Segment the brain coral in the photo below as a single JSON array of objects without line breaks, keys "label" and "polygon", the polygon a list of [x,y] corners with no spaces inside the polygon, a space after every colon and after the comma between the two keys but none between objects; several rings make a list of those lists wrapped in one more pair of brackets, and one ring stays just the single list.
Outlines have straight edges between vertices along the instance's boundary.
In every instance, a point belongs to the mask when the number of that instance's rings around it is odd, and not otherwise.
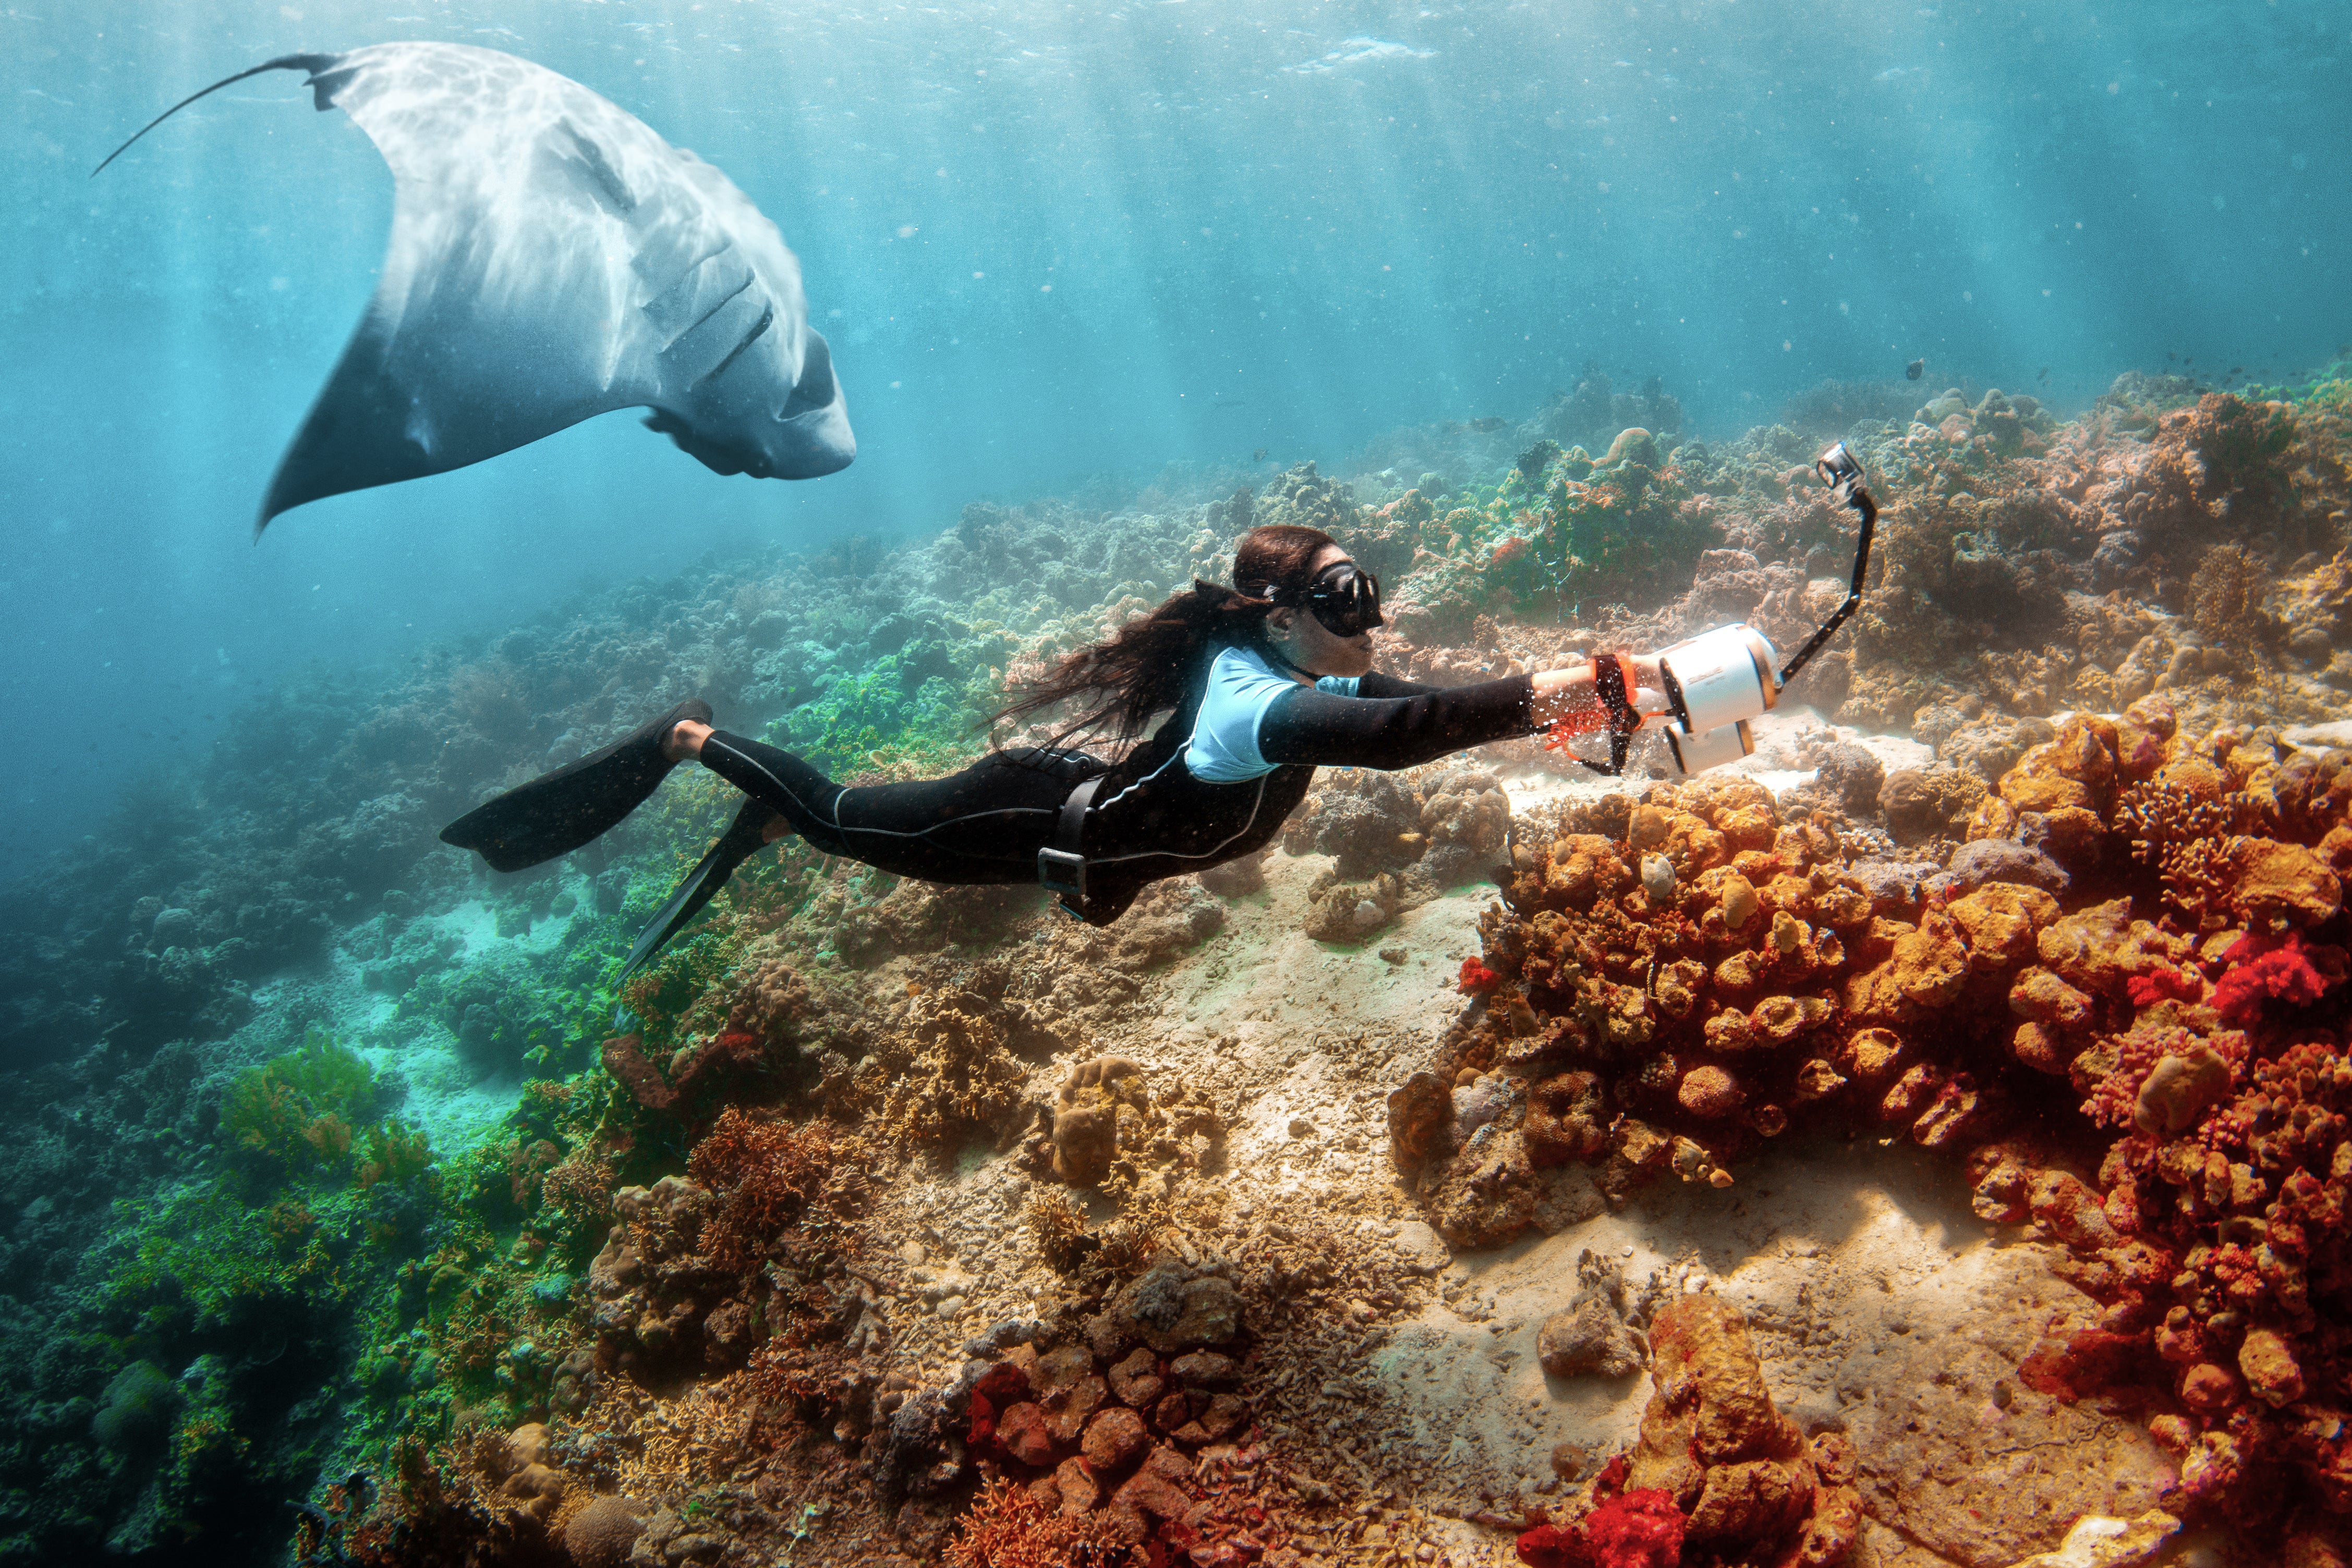
[{"label": "brain coral", "polygon": [[625,1496],[600,1496],[573,1515],[563,1528],[562,1542],[577,1568],[619,1568],[629,1560],[631,1551],[640,1534],[646,1505]]}]

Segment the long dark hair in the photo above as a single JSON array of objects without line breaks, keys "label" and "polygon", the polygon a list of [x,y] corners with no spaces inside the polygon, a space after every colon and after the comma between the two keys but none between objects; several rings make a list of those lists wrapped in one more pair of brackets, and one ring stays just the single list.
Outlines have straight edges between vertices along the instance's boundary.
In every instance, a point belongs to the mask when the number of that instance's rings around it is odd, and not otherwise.
[{"label": "long dark hair", "polygon": [[1112,737],[1122,740],[1140,735],[1155,714],[1178,706],[1197,677],[1201,660],[1223,648],[1260,641],[1276,590],[1307,585],[1315,556],[1337,541],[1319,529],[1296,525],[1255,527],[1237,544],[1232,588],[1198,580],[1149,613],[1120,627],[1108,641],[1065,655],[1045,678],[994,716],[994,720],[1021,719],[1074,699],[1090,706],[1055,737],[1055,743],[1109,726]]}]

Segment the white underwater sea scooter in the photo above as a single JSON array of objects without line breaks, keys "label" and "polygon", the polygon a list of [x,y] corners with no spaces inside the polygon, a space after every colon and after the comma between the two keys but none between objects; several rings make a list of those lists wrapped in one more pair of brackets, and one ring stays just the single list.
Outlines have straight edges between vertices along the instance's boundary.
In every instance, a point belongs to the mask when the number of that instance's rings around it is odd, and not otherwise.
[{"label": "white underwater sea scooter", "polygon": [[[1842,442],[1831,446],[1813,465],[1838,502],[1854,508],[1861,521],[1849,592],[1841,604],[1785,664],[1774,669],[1778,654],[1764,634],[1744,622],[1718,627],[1664,649],[1658,656],[1671,722],[1663,727],[1676,770],[1685,776],[1736,761],[1755,750],[1749,722],[1775,707],[1781,692],[1861,605],[1878,506],[1863,486],[1863,469]],[[1596,773],[1622,775],[1633,737],[1644,720],[1627,689],[1625,668],[1613,657],[1595,661],[1595,685],[1607,715],[1611,755],[1607,763],[1579,758]]]}]

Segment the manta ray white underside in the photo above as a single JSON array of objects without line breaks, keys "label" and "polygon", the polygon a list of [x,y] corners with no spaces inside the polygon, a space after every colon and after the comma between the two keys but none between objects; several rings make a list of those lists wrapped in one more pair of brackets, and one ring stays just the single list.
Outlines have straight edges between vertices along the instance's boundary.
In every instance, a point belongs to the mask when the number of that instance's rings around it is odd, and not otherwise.
[{"label": "manta ray white underside", "polygon": [[269,69],[307,71],[317,109],[341,108],[381,151],[395,179],[394,215],[379,285],[352,340],[272,479],[255,531],[286,510],[325,497],[456,469],[530,443],[603,412],[649,407],[647,423],[718,473],[811,478],[845,467],[856,451],[825,340],[810,326],[798,264],[776,227],[719,171],[577,82],[509,54],[467,46],[412,42],[278,57],[192,95],[139,132],[216,89]]}]

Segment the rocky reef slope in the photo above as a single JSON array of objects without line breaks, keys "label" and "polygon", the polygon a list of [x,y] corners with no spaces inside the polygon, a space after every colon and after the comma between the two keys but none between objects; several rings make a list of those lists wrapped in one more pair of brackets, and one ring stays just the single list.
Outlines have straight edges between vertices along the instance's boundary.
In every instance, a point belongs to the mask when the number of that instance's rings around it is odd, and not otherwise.
[{"label": "rocky reef slope", "polygon": [[[90,856],[10,893],[0,974],[17,1139],[5,1162],[0,1558],[448,1563],[1952,1563],[1990,1568],[2054,1548],[2083,1516],[2143,1517],[2253,1561],[2336,1562],[2352,1504],[2343,1419],[2347,917],[2352,775],[2328,744],[2352,684],[2346,382],[2263,400],[2132,376],[2072,422],[2000,392],[1936,397],[1908,419],[1689,440],[1669,397],[1590,382],[1528,420],[1396,433],[1344,481],[1305,464],[1208,495],[971,508],[921,545],[735,563],[616,592],[388,676],[291,689],[249,717],[190,787],[142,796]],[[1700,780],[1602,783],[1532,741],[1399,775],[1328,773],[1267,856],[1155,890],[1108,932],[1053,919],[1034,893],[900,884],[789,845],[747,870],[694,933],[616,998],[608,979],[639,924],[728,810],[714,783],[684,776],[604,845],[495,883],[432,839],[439,822],[687,692],[847,778],[906,777],[954,766],[1008,685],[1226,559],[1251,522],[1304,520],[1339,533],[1391,586],[1385,667],[1447,683],[1746,618],[1790,646],[1840,595],[1851,539],[1803,465],[1831,433],[1863,455],[1887,505],[1866,612],[1790,695],[1748,764]]]}]

